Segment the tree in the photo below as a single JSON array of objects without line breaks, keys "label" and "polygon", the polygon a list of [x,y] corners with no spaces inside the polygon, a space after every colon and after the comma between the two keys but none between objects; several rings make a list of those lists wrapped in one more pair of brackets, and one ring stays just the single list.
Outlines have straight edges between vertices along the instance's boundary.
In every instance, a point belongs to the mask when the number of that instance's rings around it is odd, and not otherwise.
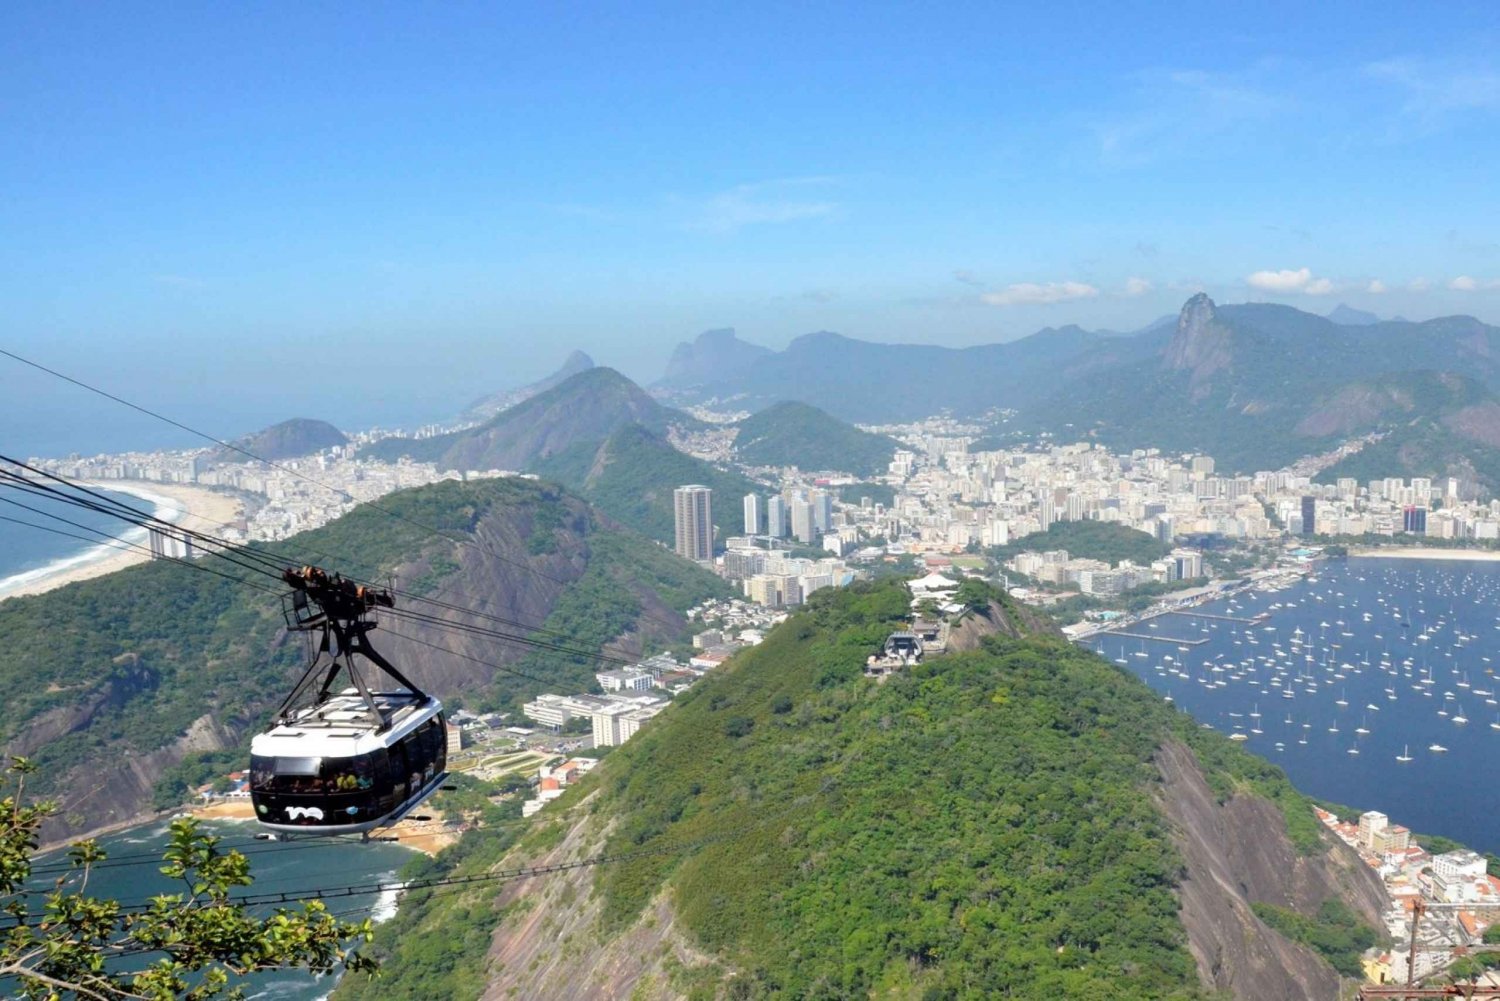
[{"label": "tree", "polygon": [[339,968],[372,970],[376,964],[351,948],[372,938],[371,923],[340,922],[318,901],[305,901],[301,909],[280,908],[267,917],[255,917],[229,895],[232,889],[251,885],[248,859],[238,851],[225,851],[192,820],[174,821],[161,873],[183,882],[184,891],[155,897],[138,907],[88,895],[90,869],[107,857],[92,840],[81,841],[69,850],[70,870],[41,892],[29,885],[40,824],[57,809],[51,802],[26,803],[24,778],[35,769],[25,758],[14,758],[3,772],[6,795],[0,806],[0,922],[0,987],[7,995],[27,999],[192,999],[243,996],[229,981],[263,969],[300,969],[323,974]]}]

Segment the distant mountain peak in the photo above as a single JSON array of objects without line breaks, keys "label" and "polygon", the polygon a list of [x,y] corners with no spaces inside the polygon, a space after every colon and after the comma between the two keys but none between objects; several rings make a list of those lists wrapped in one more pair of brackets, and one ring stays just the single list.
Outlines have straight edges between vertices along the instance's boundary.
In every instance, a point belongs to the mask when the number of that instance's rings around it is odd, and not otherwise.
[{"label": "distant mountain peak", "polygon": [[673,352],[664,375],[657,385],[674,388],[697,386],[723,379],[726,374],[749,366],[761,358],[772,354],[771,349],[740,340],[734,328],[718,328],[702,332],[691,342],[680,343]]},{"label": "distant mountain peak", "polygon": [[1353,308],[1343,303],[1341,303],[1326,315],[1328,319],[1337,324],[1353,326],[1361,326],[1370,325],[1381,322],[1379,317],[1374,313]]},{"label": "distant mountain peak", "polygon": [[1232,358],[1230,328],[1219,321],[1213,299],[1201,292],[1186,301],[1178,318],[1176,332],[1163,357],[1169,369],[1191,371],[1195,395],[1201,392],[1201,388],[1213,374],[1229,366]]},{"label": "distant mountain peak", "polygon": [[275,461],[313,454],[348,443],[348,438],[334,426],[326,421],[304,418],[292,418],[236,440],[233,448],[219,448],[212,454],[211,461],[225,463],[246,461],[245,451],[267,461]]},{"label": "distant mountain peak", "polygon": [[490,419],[501,412],[562,383],[581,372],[595,368],[594,360],[585,352],[575,349],[569,354],[560,368],[544,379],[519,388],[488,394],[470,404],[462,415],[465,419],[482,421]]}]

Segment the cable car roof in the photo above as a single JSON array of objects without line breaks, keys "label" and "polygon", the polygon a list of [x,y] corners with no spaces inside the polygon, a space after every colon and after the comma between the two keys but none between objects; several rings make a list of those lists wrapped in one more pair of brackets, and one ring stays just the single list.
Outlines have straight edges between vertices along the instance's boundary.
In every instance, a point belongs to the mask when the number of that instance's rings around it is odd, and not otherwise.
[{"label": "cable car roof", "polygon": [[379,732],[369,719],[365,704],[357,691],[351,688],[317,705],[301,711],[292,719],[252,738],[251,754],[295,756],[347,756],[365,753],[391,745],[440,713],[442,704],[434,698],[420,703],[406,693],[375,694],[374,698],[382,713],[390,722],[389,727]]}]

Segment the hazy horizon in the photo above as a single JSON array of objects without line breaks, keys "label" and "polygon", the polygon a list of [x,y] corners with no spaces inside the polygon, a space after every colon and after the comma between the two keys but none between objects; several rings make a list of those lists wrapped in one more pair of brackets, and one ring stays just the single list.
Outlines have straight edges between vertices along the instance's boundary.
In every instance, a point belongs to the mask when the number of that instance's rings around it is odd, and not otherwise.
[{"label": "hazy horizon", "polygon": [[[510,12],[487,7],[255,10],[12,7],[0,12],[0,191],[0,287],[8,318],[0,345],[177,416],[211,417],[215,435],[235,434],[296,413],[353,426],[449,417],[476,396],[545,376],[575,348],[645,384],[659,377],[675,344],[717,327],[773,349],[819,329],[872,341],[964,346],[1012,340],[1050,326],[1138,330],[1202,289],[1220,303],[1273,300],[1325,315],[1336,303],[1412,320],[1460,313],[1500,322],[1500,247],[1493,171],[1500,100],[1493,7],[1470,3],[1433,11],[1283,4],[1244,10],[1151,10],[847,7],[685,13],[665,7]],[[112,423],[120,416],[5,363],[0,426],[37,430],[70,416]]]}]

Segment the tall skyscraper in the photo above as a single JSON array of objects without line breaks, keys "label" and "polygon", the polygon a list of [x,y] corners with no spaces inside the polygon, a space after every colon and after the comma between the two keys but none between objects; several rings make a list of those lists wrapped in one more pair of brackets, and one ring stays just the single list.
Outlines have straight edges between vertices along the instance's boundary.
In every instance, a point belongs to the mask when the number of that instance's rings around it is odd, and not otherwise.
[{"label": "tall skyscraper", "polygon": [[1410,534],[1426,534],[1427,526],[1427,509],[1413,505],[1405,507],[1403,517],[1403,531]]},{"label": "tall skyscraper", "polygon": [[711,489],[702,485],[685,485],[674,490],[675,532],[675,551],[687,559],[701,562],[712,559],[713,549],[713,528],[711,512]]},{"label": "tall skyscraper", "polygon": [[810,497],[813,507],[814,527],[820,532],[827,533],[832,527],[833,517],[832,496],[831,492],[824,490],[814,490]]},{"label": "tall skyscraper", "polygon": [[754,494],[747,494],[743,501],[744,523],[744,531],[746,535],[751,536],[763,534],[763,508],[761,496]]},{"label": "tall skyscraper", "polygon": [[1303,496],[1301,500],[1302,536],[1311,536],[1315,534],[1316,498],[1312,496]]},{"label": "tall skyscraper", "polygon": [[787,510],[786,501],[780,494],[770,496],[767,506],[767,525],[766,534],[774,538],[781,538],[785,536],[787,521]]},{"label": "tall skyscraper", "polygon": [[799,494],[791,503],[791,511],[792,533],[797,540],[810,545],[815,539],[814,504]]}]

